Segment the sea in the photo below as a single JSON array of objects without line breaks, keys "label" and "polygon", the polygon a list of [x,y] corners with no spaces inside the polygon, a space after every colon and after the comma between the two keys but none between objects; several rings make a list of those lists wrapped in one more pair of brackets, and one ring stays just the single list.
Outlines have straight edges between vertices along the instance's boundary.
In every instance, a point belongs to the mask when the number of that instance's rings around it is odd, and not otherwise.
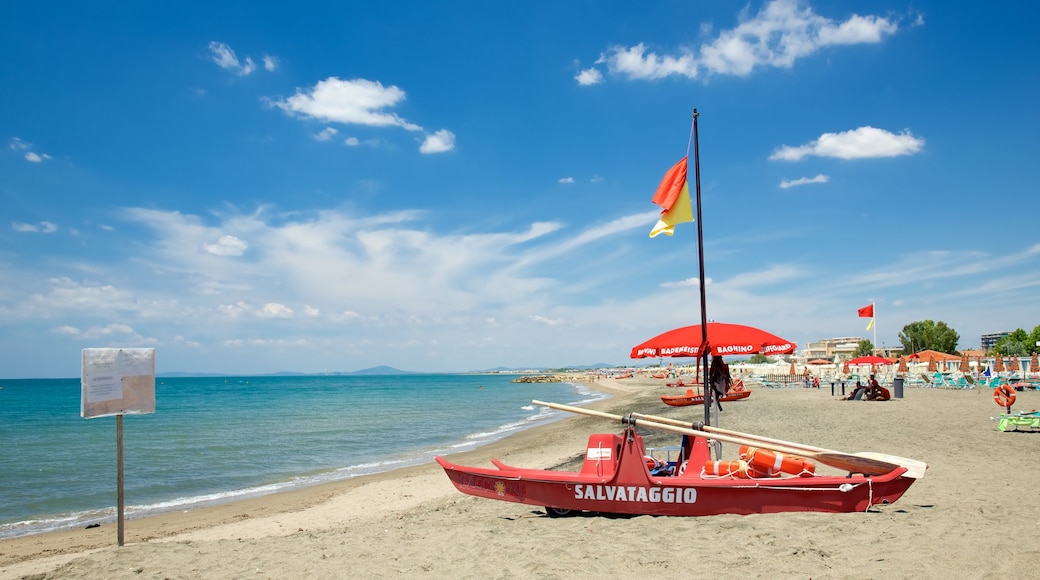
[{"label": "sea", "polygon": [[[436,456],[469,450],[531,427],[562,418],[562,413],[531,404],[532,399],[578,405],[605,397],[574,383],[514,383],[511,374],[405,374],[369,376],[279,376],[156,378],[156,413],[123,416],[124,500],[126,519],[217,504],[429,462]],[[117,433],[115,417],[80,418],[81,381],[76,379],[0,379],[0,539],[111,522],[116,520],[117,486]]]}]

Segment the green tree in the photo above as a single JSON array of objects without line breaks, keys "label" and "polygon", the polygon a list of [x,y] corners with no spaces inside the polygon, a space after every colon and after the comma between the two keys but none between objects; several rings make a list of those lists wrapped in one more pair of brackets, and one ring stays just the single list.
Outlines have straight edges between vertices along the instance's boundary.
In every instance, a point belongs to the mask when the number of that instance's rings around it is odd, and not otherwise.
[{"label": "green tree", "polygon": [[1002,338],[994,347],[994,353],[1002,355],[1019,356],[1025,356],[1033,351],[1026,345],[1035,345],[1035,342],[1030,342],[1031,335],[1023,329],[1019,328]]},{"label": "green tree", "polygon": [[909,353],[929,349],[955,355],[959,339],[958,333],[942,321],[936,322],[928,320],[914,322],[905,325],[899,335],[904,352]]},{"label": "green tree", "polygon": [[858,344],[856,350],[852,353],[853,358],[861,356],[871,355],[874,351],[874,347],[873,342],[867,339],[862,339]]},{"label": "green tree", "polygon": [[1030,352],[1040,352],[1040,347],[1037,346],[1037,343],[1040,342],[1040,325],[1037,325],[1032,331],[1029,336],[1029,340],[1026,346]]},{"label": "green tree", "polygon": [[748,362],[751,364],[765,363],[772,362],[770,358],[760,353],[752,354]]}]

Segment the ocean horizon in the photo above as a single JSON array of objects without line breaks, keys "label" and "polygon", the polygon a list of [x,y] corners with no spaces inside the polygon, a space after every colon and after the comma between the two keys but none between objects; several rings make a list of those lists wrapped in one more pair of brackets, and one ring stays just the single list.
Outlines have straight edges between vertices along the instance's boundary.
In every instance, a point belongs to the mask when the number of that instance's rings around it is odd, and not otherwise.
[{"label": "ocean horizon", "polygon": [[[124,416],[124,488],[127,519],[222,503],[429,462],[435,456],[473,449],[528,428],[561,418],[563,414],[531,405],[532,398],[576,405],[605,397],[576,383],[514,383],[515,374],[404,374],[394,375],[156,376],[156,413]],[[116,418],[80,418],[80,378],[61,379],[3,379],[0,386],[0,539],[114,521],[116,512]]]}]

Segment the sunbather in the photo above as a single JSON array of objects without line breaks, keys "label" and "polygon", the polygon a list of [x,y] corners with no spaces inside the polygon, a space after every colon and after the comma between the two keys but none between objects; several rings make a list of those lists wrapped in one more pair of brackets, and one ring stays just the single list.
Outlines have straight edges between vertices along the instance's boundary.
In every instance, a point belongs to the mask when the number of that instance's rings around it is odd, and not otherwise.
[{"label": "sunbather", "polygon": [[861,398],[867,391],[867,387],[863,385],[858,379],[856,385],[853,391],[846,397],[841,398],[840,400],[861,400]]}]

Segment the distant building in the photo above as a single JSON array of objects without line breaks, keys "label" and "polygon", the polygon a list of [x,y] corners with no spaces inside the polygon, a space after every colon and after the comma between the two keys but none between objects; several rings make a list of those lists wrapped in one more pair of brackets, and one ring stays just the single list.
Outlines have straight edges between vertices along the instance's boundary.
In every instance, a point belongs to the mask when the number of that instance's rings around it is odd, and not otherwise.
[{"label": "distant building", "polygon": [[1010,331],[986,334],[981,335],[980,340],[981,349],[987,352],[994,348],[999,341],[1010,334]]},{"label": "distant building", "polygon": [[809,343],[802,351],[802,354],[806,360],[821,359],[828,359],[833,360],[836,354],[840,354],[850,357],[853,352],[858,348],[859,342],[864,339],[860,337],[837,337]]}]

